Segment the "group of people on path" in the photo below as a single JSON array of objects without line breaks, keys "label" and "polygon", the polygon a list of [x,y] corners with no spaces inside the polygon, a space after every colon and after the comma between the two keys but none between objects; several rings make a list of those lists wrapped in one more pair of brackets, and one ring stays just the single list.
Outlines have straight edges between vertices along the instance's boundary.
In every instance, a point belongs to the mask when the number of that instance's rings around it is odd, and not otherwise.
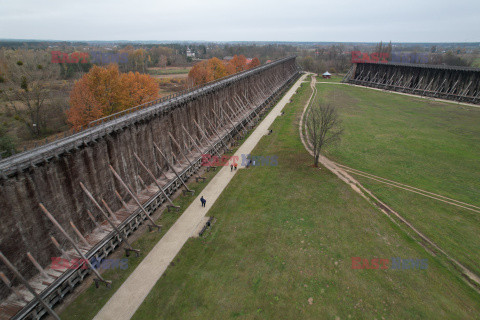
[{"label": "group of people on path", "polygon": [[[235,162],[230,165],[231,171],[232,172],[233,170],[237,170],[238,164]],[[200,199],[202,207],[205,207],[206,203],[206,200],[202,195]]]}]

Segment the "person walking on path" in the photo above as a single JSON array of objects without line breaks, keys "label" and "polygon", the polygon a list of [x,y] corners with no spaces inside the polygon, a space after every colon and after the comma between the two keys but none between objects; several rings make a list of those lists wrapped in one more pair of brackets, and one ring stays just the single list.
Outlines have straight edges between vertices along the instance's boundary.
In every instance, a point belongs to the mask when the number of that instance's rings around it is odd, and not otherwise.
[{"label": "person walking on path", "polygon": [[231,173],[233,170],[233,165],[234,164],[230,165],[231,169]]},{"label": "person walking on path", "polygon": [[238,170],[237,169],[238,164],[236,162],[234,165],[234,170]]},{"label": "person walking on path", "polygon": [[202,196],[200,200],[203,208],[204,206],[205,208],[206,201],[203,196]]}]

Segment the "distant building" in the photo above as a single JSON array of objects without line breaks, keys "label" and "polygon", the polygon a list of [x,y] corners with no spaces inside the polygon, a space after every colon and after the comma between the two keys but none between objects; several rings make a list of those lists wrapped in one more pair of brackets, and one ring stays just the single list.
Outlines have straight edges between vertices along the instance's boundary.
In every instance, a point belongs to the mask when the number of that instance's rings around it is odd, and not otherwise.
[{"label": "distant building", "polygon": [[325,78],[331,78],[331,74],[327,71],[323,74],[322,73],[322,77]]},{"label": "distant building", "polygon": [[194,58],[195,56],[195,52],[189,48],[187,48],[186,52],[186,56],[189,57],[190,57]]}]

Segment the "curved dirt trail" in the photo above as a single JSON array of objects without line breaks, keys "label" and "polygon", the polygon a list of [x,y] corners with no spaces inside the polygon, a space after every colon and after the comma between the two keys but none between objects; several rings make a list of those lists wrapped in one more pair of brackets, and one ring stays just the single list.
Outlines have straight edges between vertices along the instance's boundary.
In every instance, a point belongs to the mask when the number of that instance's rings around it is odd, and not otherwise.
[{"label": "curved dirt trail", "polygon": [[[476,274],[468,269],[442,249],[418,230],[409,222],[398,213],[381,201],[347,172],[343,167],[330,160],[322,155],[320,155],[319,160],[322,165],[333,173],[339,178],[346,183],[356,192],[379,209],[392,221],[399,226],[399,224],[395,217],[404,224],[419,237],[420,237],[423,242],[417,242],[421,245],[428,251],[436,254],[440,253],[446,257],[453,265],[457,269],[462,273],[467,283],[480,293],[480,277]],[[316,86],[316,77],[312,75],[311,85],[312,93],[304,108],[300,119],[299,126],[300,139],[308,152],[313,156],[312,145],[305,139],[304,128],[304,118],[312,99],[315,99],[317,91]]]}]

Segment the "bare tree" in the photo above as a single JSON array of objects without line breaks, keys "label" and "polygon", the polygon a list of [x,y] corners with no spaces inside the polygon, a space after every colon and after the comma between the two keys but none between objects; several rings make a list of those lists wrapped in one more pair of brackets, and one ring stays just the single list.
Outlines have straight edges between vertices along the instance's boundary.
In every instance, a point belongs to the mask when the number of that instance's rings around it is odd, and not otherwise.
[{"label": "bare tree", "polygon": [[5,56],[6,64],[6,69],[4,82],[0,88],[0,95],[4,98],[7,108],[13,111],[16,119],[24,123],[32,136],[39,136],[46,127],[46,108],[51,102],[51,80],[57,79],[59,74],[59,67],[48,62],[50,57],[47,52],[28,50],[17,50],[11,52]]},{"label": "bare tree", "polygon": [[312,106],[308,109],[306,122],[307,140],[313,149],[314,157],[314,165],[318,167],[319,158],[322,148],[334,142],[339,140],[343,131],[336,107],[328,104],[317,104]]}]

